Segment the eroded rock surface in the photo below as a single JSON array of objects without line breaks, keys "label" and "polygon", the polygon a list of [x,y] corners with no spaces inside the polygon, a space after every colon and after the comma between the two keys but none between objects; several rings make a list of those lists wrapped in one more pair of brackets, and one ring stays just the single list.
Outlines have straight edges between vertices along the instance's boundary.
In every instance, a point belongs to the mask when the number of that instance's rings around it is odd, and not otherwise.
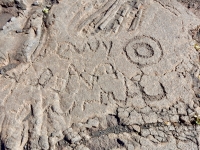
[{"label": "eroded rock surface", "polygon": [[[196,124],[194,116],[200,113],[199,92],[199,53],[195,50],[194,45],[197,41],[193,39],[189,31],[196,29],[200,22],[200,19],[175,0],[79,0],[45,1],[41,0],[35,1],[10,1],[0,0],[0,25],[0,72],[0,142],[1,149],[12,150],[55,150],[59,149],[66,150],[140,150],[151,149],[155,150],[184,149],[199,149],[200,135],[200,127]],[[5,9],[14,10],[9,12]]]}]

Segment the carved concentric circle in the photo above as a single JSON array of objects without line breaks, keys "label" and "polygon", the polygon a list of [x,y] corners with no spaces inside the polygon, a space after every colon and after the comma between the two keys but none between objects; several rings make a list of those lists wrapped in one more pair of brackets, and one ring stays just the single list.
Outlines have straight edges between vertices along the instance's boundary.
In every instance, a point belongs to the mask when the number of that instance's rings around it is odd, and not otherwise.
[{"label": "carved concentric circle", "polygon": [[163,54],[163,51],[159,42],[160,41],[158,41],[151,37],[143,36],[138,36],[130,40],[125,49],[126,56],[127,56],[129,60],[133,63],[136,63],[142,65],[149,65],[158,63],[161,58]]}]

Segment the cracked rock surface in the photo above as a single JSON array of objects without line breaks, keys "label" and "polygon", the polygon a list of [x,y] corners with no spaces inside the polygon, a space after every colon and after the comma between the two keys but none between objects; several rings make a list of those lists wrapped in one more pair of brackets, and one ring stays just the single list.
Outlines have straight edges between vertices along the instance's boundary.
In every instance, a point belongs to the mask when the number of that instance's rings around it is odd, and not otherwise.
[{"label": "cracked rock surface", "polygon": [[0,137],[0,149],[5,150],[151,150],[186,150],[190,149],[195,150],[200,149],[200,127],[196,122],[195,115],[200,115],[200,84],[199,53],[193,46],[200,41],[200,19],[191,11],[186,8],[187,2],[182,0],[183,4],[176,0],[36,0],[0,0]]}]

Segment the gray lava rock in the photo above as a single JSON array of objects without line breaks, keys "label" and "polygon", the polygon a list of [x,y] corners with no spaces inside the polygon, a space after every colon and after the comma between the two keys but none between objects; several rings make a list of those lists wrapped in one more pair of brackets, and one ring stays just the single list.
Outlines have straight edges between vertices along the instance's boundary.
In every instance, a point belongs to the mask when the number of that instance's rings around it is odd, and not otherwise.
[{"label": "gray lava rock", "polygon": [[141,129],[141,135],[144,137],[146,137],[151,134],[149,130],[147,129]]}]

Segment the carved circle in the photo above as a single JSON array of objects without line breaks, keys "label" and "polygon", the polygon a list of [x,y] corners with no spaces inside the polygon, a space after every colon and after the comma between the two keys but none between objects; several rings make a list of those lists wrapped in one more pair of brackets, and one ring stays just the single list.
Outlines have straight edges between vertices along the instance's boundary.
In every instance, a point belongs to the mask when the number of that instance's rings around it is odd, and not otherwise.
[{"label": "carved circle", "polygon": [[159,42],[153,38],[152,37],[142,36],[138,36],[130,40],[125,49],[126,56],[127,56],[129,60],[133,63],[136,63],[142,65],[148,65],[155,64],[159,62],[163,54],[163,51],[161,46]]}]

